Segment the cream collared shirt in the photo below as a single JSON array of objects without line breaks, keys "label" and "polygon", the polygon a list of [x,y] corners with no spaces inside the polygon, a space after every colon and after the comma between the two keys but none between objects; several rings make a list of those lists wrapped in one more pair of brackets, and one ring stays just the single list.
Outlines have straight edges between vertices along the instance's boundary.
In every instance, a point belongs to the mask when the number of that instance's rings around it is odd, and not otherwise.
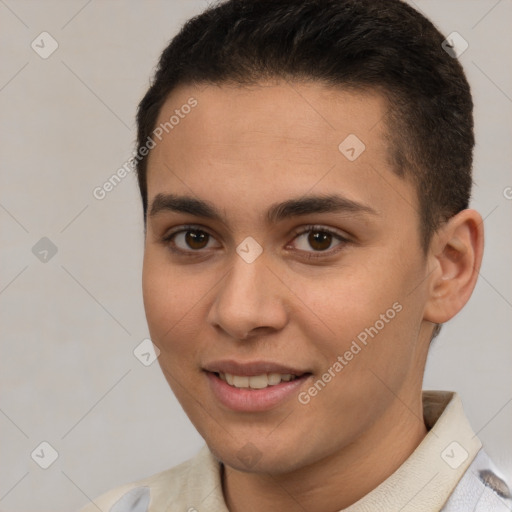
[{"label": "cream collared shirt", "polygon": [[[429,432],[408,459],[391,475],[375,489],[358,501],[343,511],[348,512],[504,512],[512,510],[512,498],[508,487],[483,450],[481,443],[472,430],[463,410],[461,401],[456,393],[443,391],[423,391],[424,418]],[[115,489],[102,495],[84,508],[81,512],[150,512],[229,512],[223,497],[221,478],[221,464],[205,445],[195,457],[175,467],[147,478]]]}]

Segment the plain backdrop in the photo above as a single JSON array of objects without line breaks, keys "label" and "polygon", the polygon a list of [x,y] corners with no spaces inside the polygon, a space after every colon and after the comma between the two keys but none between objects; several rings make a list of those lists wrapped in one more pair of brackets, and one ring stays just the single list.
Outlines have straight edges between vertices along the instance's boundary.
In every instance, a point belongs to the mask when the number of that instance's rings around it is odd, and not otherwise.
[{"label": "plain backdrop", "polygon": [[[0,0],[0,104],[1,108],[0,265],[1,356],[0,361],[0,510],[14,512],[75,511],[92,498],[112,487],[159,472],[194,455],[203,443],[167,386],[157,363],[146,367],[134,355],[133,351],[148,335],[141,295],[141,268],[143,253],[142,211],[134,174],[128,176],[100,201],[92,193],[127,161],[135,145],[135,109],[148,85],[160,52],[186,19],[206,8],[205,0],[157,1],[38,1]],[[512,6],[511,0],[438,1],[414,2],[447,35],[456,30],[470,45],[460,58],[473,89],[477,139],[474,170],[474,206],[485,217],[486,249],[480,280],[467,307],[445,327],[431,349],[424,388],[458,390],[468,416],[490,456],[510,479],[512,472],[511,310],[512,306],[512,174],[512,69],[510,65]],[[38,465],[56,454],[41,441],[49,443],[59,457],[47,470]],[[59,47],[49,56],[44,55],[57,43]]]}]

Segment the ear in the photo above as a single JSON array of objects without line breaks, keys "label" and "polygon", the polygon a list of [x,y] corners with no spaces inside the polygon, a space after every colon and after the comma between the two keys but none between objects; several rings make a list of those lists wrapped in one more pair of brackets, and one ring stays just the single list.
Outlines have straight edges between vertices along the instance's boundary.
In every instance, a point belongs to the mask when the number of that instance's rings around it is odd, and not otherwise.
[{"label": "ear", "polygon": [[431,242],[428,255],[430,272],[429,277],[429,294],[424,313],[424,320],[440,324],[449,320],[457,314],[469,300],[475,286],[482,260],[483,253],[484,235],[483,220],[479,213],[474,210],[466,209],[449,219],[434,235]]}]

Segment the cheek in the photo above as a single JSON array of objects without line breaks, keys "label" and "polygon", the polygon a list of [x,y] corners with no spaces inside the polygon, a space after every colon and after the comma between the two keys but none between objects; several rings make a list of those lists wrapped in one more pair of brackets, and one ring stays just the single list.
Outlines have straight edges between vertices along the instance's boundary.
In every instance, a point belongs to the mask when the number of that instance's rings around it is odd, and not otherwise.
[{"label": "cheek", "polygon": [[303,297],[306,307],[300,316],[301,328],[309,340],[315,340],[316,352],[322,355],[323,363],[328,367],[334,363],[338,356],[346,354],[349,362],[346,368],[355,380],[366,379],[370,374],[369,369],[375,368],[376,374],[380,368],[385,374],[394,373],[397,378],[400,362],[405,370],[414,351],[414,341],[420,316],[420,300],[410,293],[412,275],[418,275],[412,268],[393,269],[392,263],[382,258],[365,265],[342,268],[322,279],[306,280],[297,280],[294,290],[298,297]]},{"label": "cheek", "polygon": [[166,262],[164,257],[150,250],[146,250],[143,268],[143,297],[147,321],[153,342],[164,352],[181,352],[194,345],[191,341],[195,336],[196,330],[200,329],[201,324],[198,320],[198,316],[201,306],[201,301],[206,292],[201,285],[201,281],[185,272],[181,269]]},{"label": "cheek", "polygon": [[388,317],[396,316],[393,307],[394,303],[401,300],[402,293],[399,286],[392,279],[388,279],[379,274],[380,283],[370,271],[363,270],[356,273],[341,269],[337,272],[327,275],[320,279],[296,281],[293,287],[294,293],[303,300],[307,314],[302,314],[303,323],[302,328],[307,330],[314,326],[320,325],[327,338],[335,340],[350,340],[366,328],[374,325],[386,311],[390,310]]}]

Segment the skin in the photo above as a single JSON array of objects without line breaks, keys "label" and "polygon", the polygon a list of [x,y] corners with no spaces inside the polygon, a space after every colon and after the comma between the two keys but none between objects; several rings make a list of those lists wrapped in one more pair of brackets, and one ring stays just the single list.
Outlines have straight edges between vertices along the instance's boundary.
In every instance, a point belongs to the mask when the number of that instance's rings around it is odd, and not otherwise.
[{"label": "skin", "polygon": [[[481,216],[473,210],[464,210],[442,226],[434,236],[426,255],[421,248],[417,196],[414,185],[392,173],[383,119],[388,105],[378,93],[336,90],[319,83],[291,83],[276,81],[245,87],[228,86],[182,87],[173,91],[161,111],[157,124],[164,122],[193,95],[199,104],[151,150],[148,162],[148,195],[150,208],[157,193],[185,195],[210,202],[220,210],[223,220],[213,220],[187,213],[164,210],[147,218],[143,279],[144,304],[152,340],[162,350],[158,362],[181,405],[214,454],[224,462],[223,491],[230,512],[267,510],[336,511],[358,501],[396,470],[426,436],[421,400],[421,385],[433,324],[447,321],[464,306],[474,287],[482,256],[483,232]],[[306,406],[298,401],[296,394],[272,410],[254,413],[230,411],[216,400],[202,367],[209,362],[227,358],[241,361],[268,360],[307,370],[314,375],[298,391],[307,390],[350,346],[355,337],[378,320],[396,302],[403,308]],[[270,205],[306,195],[338,194],[373,208],[376,212],[329,212],[298,215],[270,224],[265,217]],[[308,234],[298,234],[309,225],[331,229],[348,240],[342,243],[334,236],[327,249],[308,242]],[[164,236],[190,223],[210,235],[204,246],[189,245],[184,233],[165,243]],[[348,134],[354,134],[366,144],[366,150],[352,163],[337,148]],[[263,247],[263,253],[250,265],[236,253],[237,246],[249,235]],[[250,442],[261,458],[250,468],[237,455]]]}]

